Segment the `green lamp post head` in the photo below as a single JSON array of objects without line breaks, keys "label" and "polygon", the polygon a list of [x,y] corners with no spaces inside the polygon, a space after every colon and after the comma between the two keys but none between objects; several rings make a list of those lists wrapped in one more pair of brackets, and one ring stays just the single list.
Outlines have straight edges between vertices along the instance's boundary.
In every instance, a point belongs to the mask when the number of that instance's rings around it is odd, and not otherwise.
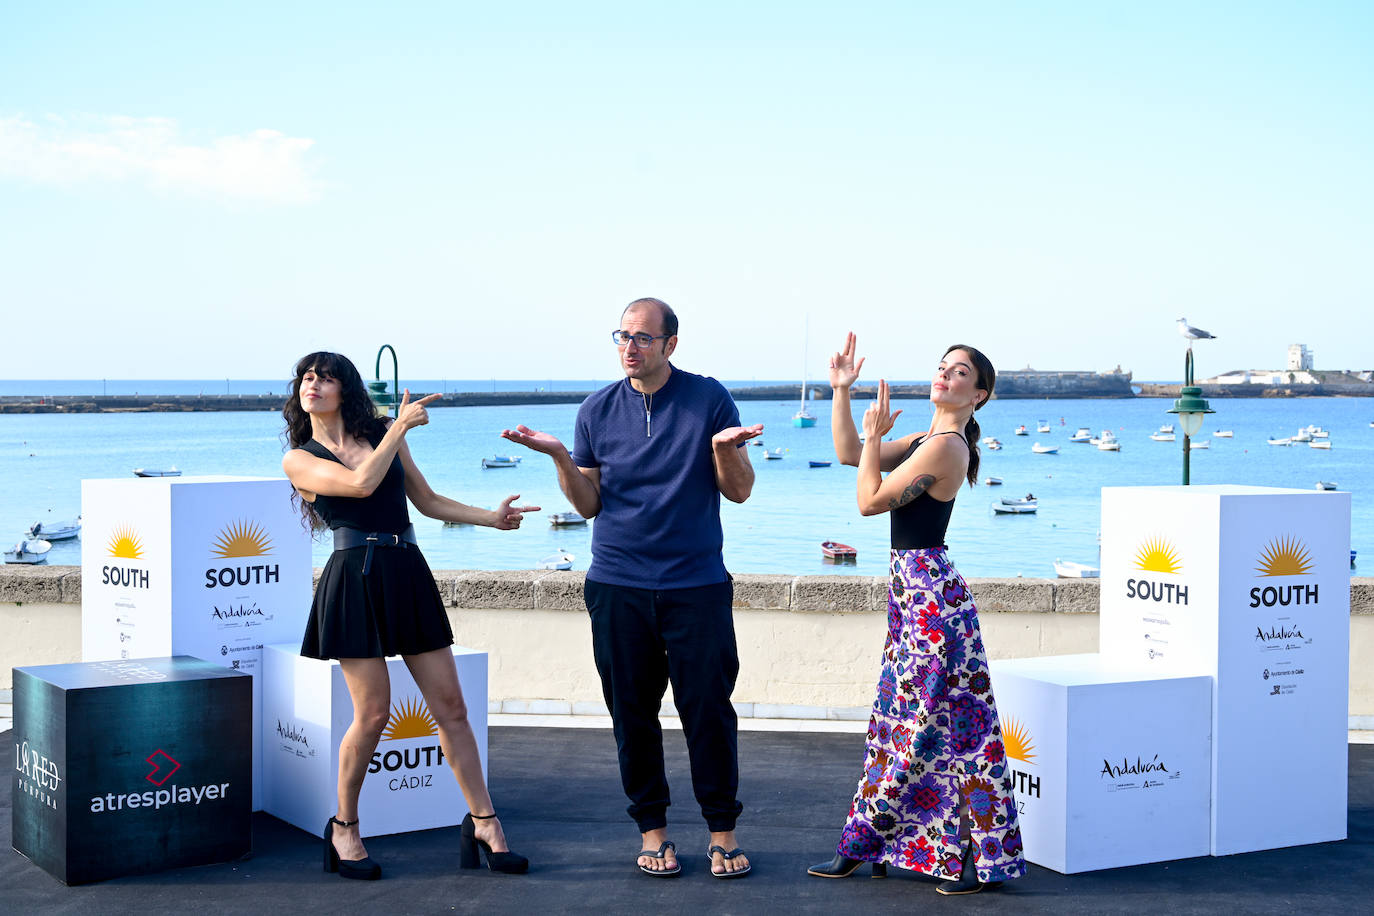
[{"label": "green lamp post head", "polygon": [[394,396],[389,390],[389,383],[383,379],[367,382],[369,396],[375,405],[384,411],[396,402]]},{"label": "green lamp post head", "polygon": [[1214,413],[1206,400],[1201,397],[1202,392],[1200,387],[1192,386],[1183,386],[1180,391],[1180,396],[1167,412],[1178,416],[1185,435],[1190,437],[1196,434],[1201,427],[1204,415]]}]

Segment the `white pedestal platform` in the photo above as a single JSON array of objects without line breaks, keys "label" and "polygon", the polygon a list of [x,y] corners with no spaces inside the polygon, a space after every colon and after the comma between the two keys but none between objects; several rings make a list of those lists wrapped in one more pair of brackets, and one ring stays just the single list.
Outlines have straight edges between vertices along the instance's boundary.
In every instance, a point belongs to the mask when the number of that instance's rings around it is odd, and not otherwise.
[{"label": "white pedestal platform", "polygon": [[264,644],[301,639],[312,598],[311,539],[290,499],[291,485],[284,479],[233,477],[82,480],[82,660],[99,661],[187,655],[253,675],[253,808],[261,809],[261,657]]},{"label": "white pedestal platform", "polygon": [[990,667],[1027,860],[1065,874],[1206,855],[1209,849],[1210,733],[1211,678],[1133,671],[1093,654],[992,661]]},{"label": "white pedestal platform", "polygon": [[1350,493],[1235,486],[1105,488],[1102,492],[1101,653],[1115,663],[1160,674],[1208,675],[1212,677],[1211,853],[1223,855],[1346,838],[1348,749]]},{"label": "white pedestal platform", "polygon": [[[352,719],[352,705],[339,663],[300,657],[298,642],[266,646],[263,655],[263,738],[264,811],[316,835],[337,808],[339,744]],[[402,658],[386,660],[391,682],[391,715],[363,783],[359,803],[360,828],[364,837],[457,825],[468,810],[441,746],[435,723]],[[487,653],[455,646],[453,652],[471,726],[476,738],[485,781],[487,770]]]}]

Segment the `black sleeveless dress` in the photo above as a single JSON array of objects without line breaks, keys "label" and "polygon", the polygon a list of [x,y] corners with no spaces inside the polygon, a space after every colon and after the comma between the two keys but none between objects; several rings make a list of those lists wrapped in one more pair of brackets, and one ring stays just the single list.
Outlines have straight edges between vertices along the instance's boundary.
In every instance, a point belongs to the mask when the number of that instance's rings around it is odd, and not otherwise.
[{"label": "black sleeveless dress", "polygon": [[[362,575],[366,546],[334,551],[325,565],[314,598],[300,651],[303,656],[320,659],[378,657],[417,654],[452,645],[454,640],[444,605],[431,571],[416,545],[400,548],[376,548],[368,575]],[[371,496],[360,498],[317,496],[313,507],[332,529],[346,527],[368,532],[400,533],[410,524],[404,486],[404,469],[398,455]],[[338,462],[338,458],[322,444],[312,439],[301,448],[317,457]],[[375,450],[381,438],[369,439]]]}]

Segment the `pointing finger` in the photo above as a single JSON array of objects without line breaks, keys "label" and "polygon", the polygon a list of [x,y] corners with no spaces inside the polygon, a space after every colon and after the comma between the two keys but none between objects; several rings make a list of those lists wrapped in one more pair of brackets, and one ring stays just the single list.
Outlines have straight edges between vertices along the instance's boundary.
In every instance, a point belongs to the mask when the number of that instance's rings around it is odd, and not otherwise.
[{"label": "pointing finger", "polygon": [[426,405],[442,397],[442,393],[433,393],[421,399],[416,403],[421,406]]}]

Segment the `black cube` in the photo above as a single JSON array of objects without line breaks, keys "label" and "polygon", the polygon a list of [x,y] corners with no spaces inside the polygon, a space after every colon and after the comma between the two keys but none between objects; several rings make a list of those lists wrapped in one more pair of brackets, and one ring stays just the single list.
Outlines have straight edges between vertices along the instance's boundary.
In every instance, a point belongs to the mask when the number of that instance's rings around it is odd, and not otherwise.
[{"label": "black cube", "polygon": [[253,714],[251,675],[187,656],[13,668],[13,731],[15,747],[12,823],[13,848],[64,883],[77,884],[178,867],[229,861],[246,856],[251,848]]}]

